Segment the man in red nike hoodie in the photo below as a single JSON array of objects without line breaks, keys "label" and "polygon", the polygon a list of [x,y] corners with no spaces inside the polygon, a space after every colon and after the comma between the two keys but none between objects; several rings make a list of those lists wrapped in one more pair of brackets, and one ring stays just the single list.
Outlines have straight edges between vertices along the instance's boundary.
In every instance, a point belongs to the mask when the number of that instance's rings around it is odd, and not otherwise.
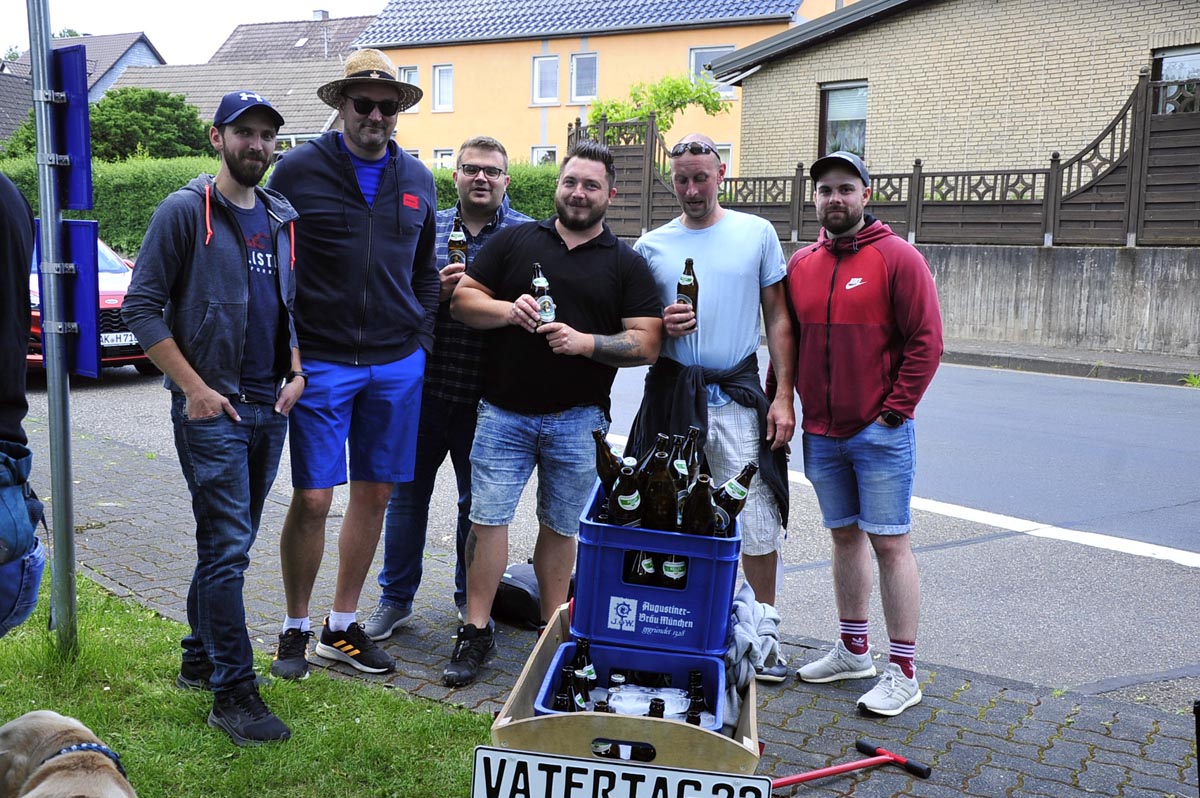
[{"label": "man in red nike hoodie", "polygon": [[821,233],[816,244],[798,251],[788,264],[788,295],[795,319],[798,360],[795,383],[802,405],[804,471],[816,491],[824,522],[832,531],[832,571],[841,637],[824,657],[799,669],[801,680],[820,683],[876,676],[868,639],[868,606],[873,580],[871,549],[879,562],[881,597],[889,640],[889,662],[877,684],[857,701],[860,709],[894,717],[923,698],[914,671],[915,641],[919,615],[919,574],[909,540],[911,495],[915,464],[914,411],[935,373],[942,353],[942,326],[936,288],[929,267],[919,252],[864,210],[871,194],[869,173],[857,155],[837,151],[816,161],[810,170]]}]

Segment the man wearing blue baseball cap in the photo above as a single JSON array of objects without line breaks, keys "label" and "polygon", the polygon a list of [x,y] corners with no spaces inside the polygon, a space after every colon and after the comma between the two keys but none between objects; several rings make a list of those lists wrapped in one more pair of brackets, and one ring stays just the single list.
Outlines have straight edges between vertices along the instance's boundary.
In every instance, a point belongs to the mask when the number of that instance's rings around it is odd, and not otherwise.
[{"label": "man wearing blue baseball cap", "polygon": [[282,116],[259,93],[242,90],[224,95],[208,136],[221,161],[216,176],[201,175],[165,199],[152,217],[123,308],[123,317],[152,361],[165,373],[164,385],[172,392],[172,418],[177,452],[193,501],[198,559],[187,597],[188,635],[182,640],[183,660],[176,683],[180,688],[211,689],[215,700],[207,723],[227,733],[238,746],[289,739],[290,729],[266,707],[258,691],[244,612],[243,581],[267,494],[275,479],[290,412],[306,386],[292,316],[295,264],[291,227],[298,214],[281,194],[258,187],[272,160]]}]

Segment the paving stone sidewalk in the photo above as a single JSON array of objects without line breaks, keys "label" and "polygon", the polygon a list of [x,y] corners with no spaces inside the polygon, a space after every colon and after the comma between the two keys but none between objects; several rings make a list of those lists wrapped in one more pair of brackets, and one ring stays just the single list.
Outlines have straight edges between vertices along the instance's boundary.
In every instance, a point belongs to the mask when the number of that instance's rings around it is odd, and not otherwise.
[{"label": "paving stone sidewalk", "polygon": [[[933,766],[932,777],[922,781],[893,766],[856,772],[780,789],[775,795],[940,798],[952,796],[1048,796],[1055,798],[1098,795],[1131,798],[1198,795],[1194,717],[1099,697],[1074,694],[920,662],[924,701],[897,718],[883,719],[858,715],[854,700],[870,683],[802,684],[794,681],[759,687],[757,717],[764,750],[758,773],[777,778],[860,758],[854,743],[861,738]],[[130,597],[181,622],[194,554],[189,499],[176,461],[166,456],[153,457],[120,442],[77,436],[73,441],[75,523],[79,571],[119,595]],[[441,686],[440,676],[457,622],[451,600],[452,548],[449,541],[431,540],[425,564],[425,578],[412,624],[392,637],[386,648],[398,661],[396,674],[368,678],[340,664],[332,669],[349,677],[381,682],[425,698],[459,705],[490,714],[501,707],[535,641],[533,632],[499,626],[498,652],[479,683],[454,691]],[[278,574],[278,534],[288,499],[286,474],[268,503],[246,584],[248,620],[257,649],[272,651],[284,600]],[[336,534],[332,534],[312,605],[324,608],[331,600]],[[809,639],[784,639],[784,651],[796,662],[806,661],[828,643]],[[50,450],[45,424],[30,429],[36,452]],[[49,486],[48,458],[39,458],[36,484]],[[369,580],[362,603],[371,606],[378,590]],[[164,680],[178,664],[164,663]]]}]

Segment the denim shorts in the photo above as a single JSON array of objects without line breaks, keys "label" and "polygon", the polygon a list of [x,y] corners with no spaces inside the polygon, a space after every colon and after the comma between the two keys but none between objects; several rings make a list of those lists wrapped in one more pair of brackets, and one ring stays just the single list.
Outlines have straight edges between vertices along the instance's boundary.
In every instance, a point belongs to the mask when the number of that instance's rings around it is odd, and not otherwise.
[{"label": "denim shorts", "polygon": [[0,638],[29,618],[36,607],[40,585],[46,562],[46,550],[36,536],[28,553],[0,566]]},{"label": "denim shorts", "polygon": [[603,409],[593,405],[572,408],[558,413],[528,415],[507,411],[481,400],[471,456],[472,470],[472,500],[470,521],[483,526],[507,525],[512,522],[523,490],[536,464],[538,471],[537,514],[538,522],[565,537],[578,534],[579,518],[597,478],[595,443],[591,433],[595,429],[609,429]]},{"label": "denim shorts", "polygon": [[855,524],[865,532],[878,535],[897,535],[909,533],[911,526],[911,503],[916,451],[914,420],[906,420],[900,427],[892,428],[873,422],[850,438],[834,438],[806,433],[802,437],[805,476],[814,486],[825,526],[833,530]]},{"label": "denim shorts", "polygon": [[290,413],[289,440],[293,487],[299,489],[327,489],[347,482],[346,447],[349,442],[349,478],[358,481],[386,483],[407,482],[413,478],[425,359],[424,349],[419,350],[398,361],[376,365],[355,365],[305,359],[304,367],[309,376],[303,394]]}]

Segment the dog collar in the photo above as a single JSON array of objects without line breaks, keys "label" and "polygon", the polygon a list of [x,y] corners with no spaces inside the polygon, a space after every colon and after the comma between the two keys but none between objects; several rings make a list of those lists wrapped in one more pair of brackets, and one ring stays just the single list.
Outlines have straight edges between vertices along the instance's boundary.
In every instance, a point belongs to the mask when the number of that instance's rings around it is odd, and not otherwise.
[{"label": "dog collar", "polygon": [[93,752],[102,754],[112,760],[122,777],[127,777],[126,772],[121,762],[120,755],[103,744],[95,743],[79,743],[63,748],[46,758],[42,763],[43,764],[58,756],[71,753],[82,752]]}]

